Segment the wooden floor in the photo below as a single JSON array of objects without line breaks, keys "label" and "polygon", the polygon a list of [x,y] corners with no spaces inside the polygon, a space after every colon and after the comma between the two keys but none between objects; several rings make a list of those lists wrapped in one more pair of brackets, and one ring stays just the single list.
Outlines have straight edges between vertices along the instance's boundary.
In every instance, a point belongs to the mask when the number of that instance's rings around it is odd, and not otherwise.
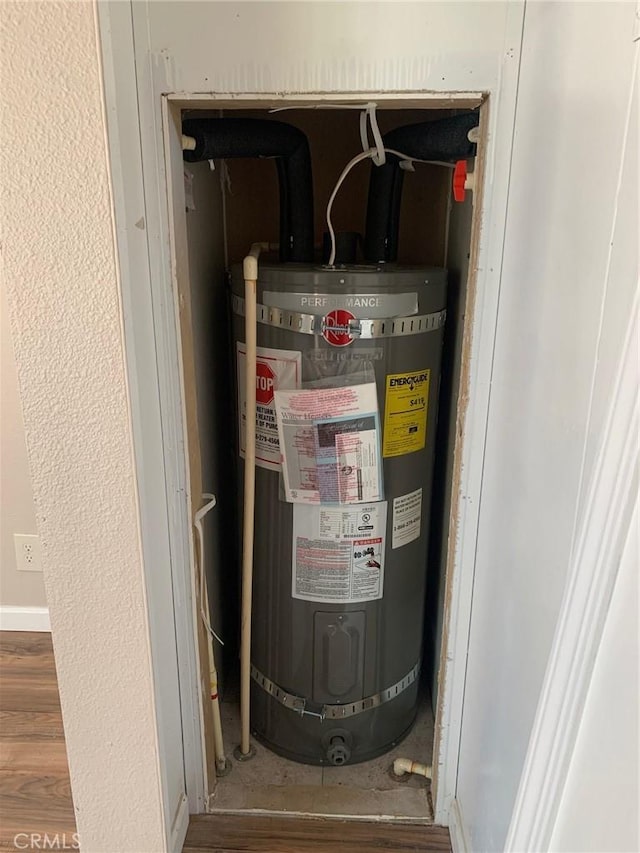
[{"label": "wooden floor", "polygon": [[66,836],[67,846],[72,847],[75,824],[57,684],[50,635],[42,633],[0,632],[0,850],[16,850],[25,844],[25,836],[19,835],[16,844],[14,839],[19,833]]},{"label": "wooden floor", "polygon": [[439,851],[451,852],[449,832],[444,827],[376,823],[368,822],[262,816],[201,815],[192,817],[182,853],[273,853],[368,853],[373,850],[388,853],[435,853]]},{"label": "wooden floor", "polygon": [[[0,850],[24,849],[25,840],[20,833],[65,837],[69,849],[74,845],[75,824],[51,640],[49,634],[0,632]],[[451,850],[448,829],[430,826],[391,825],[367,822],[260,816],[201,815],[192,817],[183,853],[322,853],[368,853],[373,850],[388,853],[425,853]]]}]

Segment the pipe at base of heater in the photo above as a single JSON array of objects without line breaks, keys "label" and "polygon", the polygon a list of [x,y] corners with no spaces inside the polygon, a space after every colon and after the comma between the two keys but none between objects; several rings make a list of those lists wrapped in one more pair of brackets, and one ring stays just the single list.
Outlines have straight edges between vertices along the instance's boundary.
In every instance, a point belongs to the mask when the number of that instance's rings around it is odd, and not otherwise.
[{"label": "pipe at base of heater", "polygon": [[399,758],[394,760],[393,765],[393,775],[400,777],[409,774],[421,775],[427,778],[431,779],[432,775],[432,767],[428,765],[405,758]]}]

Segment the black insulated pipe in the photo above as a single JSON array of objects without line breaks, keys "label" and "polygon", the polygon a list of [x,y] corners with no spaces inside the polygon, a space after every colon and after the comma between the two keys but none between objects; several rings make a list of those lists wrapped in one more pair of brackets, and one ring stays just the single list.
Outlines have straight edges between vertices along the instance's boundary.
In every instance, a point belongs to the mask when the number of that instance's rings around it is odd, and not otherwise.
[{"label": "black insulated pipe", "polygon": [[[401,158],[387,153],[385,165],[378,167],[372,164],[367,209],[366,232],[364,247],[365,260],[369,263],[396,261],[398,253],[398,239],[404,170],[400,168]],[[479,115],[476,111],[442,119],[399,127],[386,134],[383,138],[385,148],[391,148],[418,160],[429,160],[450,162],[474,156],[476,147],[468,138],[469,131],[479,125]]]},{"label": "black insulated pipe", "polygon": [[268,119],[226,118],[188,119],[183,122],[182,132],[195,140],[195,149],[183,151],[184,159],[189,162],[216,159],[249,158],[275,158],[278,172],[280,199],[280,262],[312,263],[314,253],[313,190],[310,152],[307,138],[303,132],[289,124]]}]

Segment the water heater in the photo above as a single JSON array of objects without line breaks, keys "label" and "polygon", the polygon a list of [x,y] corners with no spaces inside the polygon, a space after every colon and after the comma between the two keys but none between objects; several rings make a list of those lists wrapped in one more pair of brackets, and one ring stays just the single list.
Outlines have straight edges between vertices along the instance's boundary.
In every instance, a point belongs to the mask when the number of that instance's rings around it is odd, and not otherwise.
[{"label": "water heater", "polygon": [[[251,724],[254,735],[275,752],[304,763],[340,765],[368,760],[390,749],[408,733],[416,716],[422,645],[427,563],[427,541],[446,292],[446,271],[435,268],[406,268],[381,265],[331,269],[296,263],[273,265],[262,263],[259,271],[256,403],[256,491],[251,662]],[[238,454],[244,455],[244,283],[240,266],[230,275],[238,396]]]}]

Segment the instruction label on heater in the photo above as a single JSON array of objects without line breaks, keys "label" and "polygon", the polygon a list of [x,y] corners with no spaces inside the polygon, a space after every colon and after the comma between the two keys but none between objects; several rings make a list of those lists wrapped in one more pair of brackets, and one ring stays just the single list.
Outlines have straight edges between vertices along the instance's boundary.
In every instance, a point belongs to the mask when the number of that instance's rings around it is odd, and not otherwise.
[{"label": "instruction label on heater", "polygon": [[395,457],[421,450],[425,447],[430,376],[430,369],[426,369],[398,374],[387,374],[386,385],[383,448],[383,458]]},{"label": "instruction label on heater", "polygon": [[[280,450],[274,400],[275,391],[279,388],[299,388],[301,379],[301,352],[257,347],[256,363],[256,465],[271,470],[280,471]],[[237,376],[238,382],[240,454],[244,459],[246,443],[245,435],[246,401],[245,379],[246,371],[246,348],[244,343],[237,342]]]},{"label": "instruction label on heater", "polygon": [[399,548],[419,538],[421,527],[422,503],[422,487],[414,491],[393,499],[392,549]]},{"label": "instruction label on heater", "polygon": [[356,506],[336,508],[295,504],[293,515],[292,569],[292,598],[324,603],[359,603],[382,598],[383,592],[387,502],[378,502]]},{"label": "instruction label on heater", "polygon": [[280,390],[275,393],[275,404],[282,456],[282,469],[286,498],[289,502],[315,504],[349,504],[378,502],[383,496],[379,420],[376,384],[372,382],[338,387],[312,387],[295,390]]}]

